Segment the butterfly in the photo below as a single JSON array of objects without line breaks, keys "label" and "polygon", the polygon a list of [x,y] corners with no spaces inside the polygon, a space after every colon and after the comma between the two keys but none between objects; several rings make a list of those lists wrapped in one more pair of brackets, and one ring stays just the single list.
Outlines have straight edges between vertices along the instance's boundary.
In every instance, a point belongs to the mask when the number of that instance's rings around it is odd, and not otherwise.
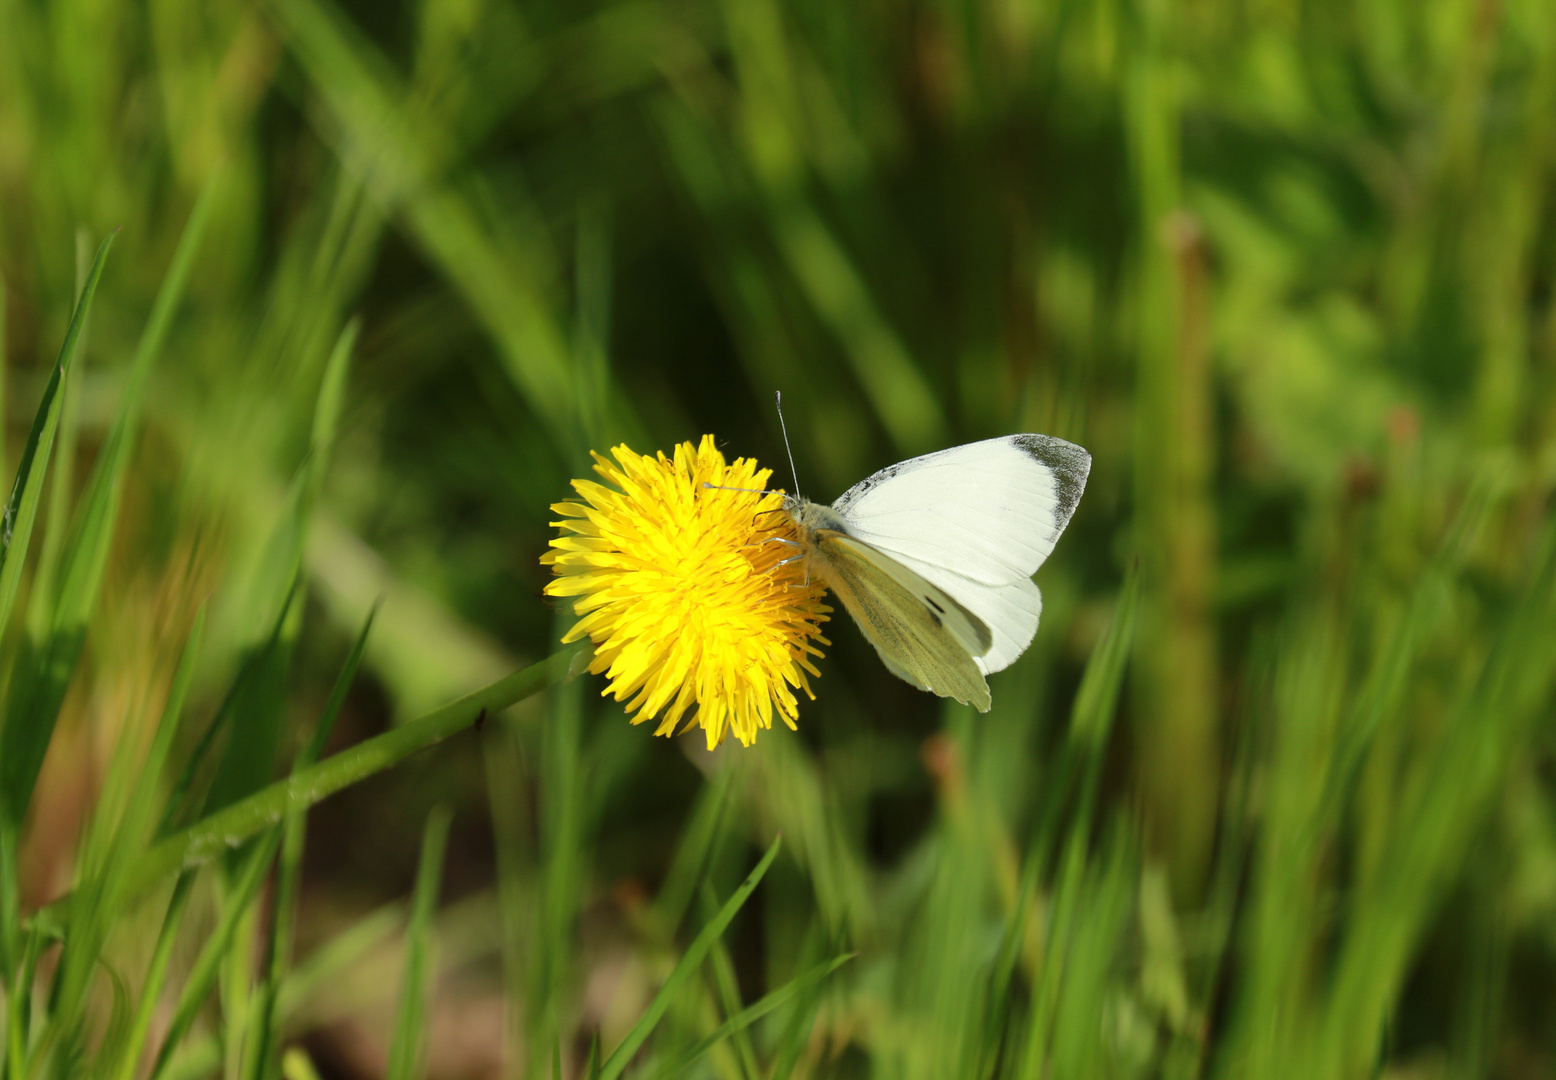
[{"label": "butterfly", "polygon": [[1010,666],[1032,642],[1043,604],[1032,576],[1049,555],[1082,496],[1092,460],[1085,448],[1042,434],[1017,434],[958,446],[891,465],[855,484],[829,507],[795,494],[784,496],[783,509],[794,524],[796,553],[784,562],[799,562],[839,599],[891,672],[914,686],[988,711],[992,700],[985,676]]}]

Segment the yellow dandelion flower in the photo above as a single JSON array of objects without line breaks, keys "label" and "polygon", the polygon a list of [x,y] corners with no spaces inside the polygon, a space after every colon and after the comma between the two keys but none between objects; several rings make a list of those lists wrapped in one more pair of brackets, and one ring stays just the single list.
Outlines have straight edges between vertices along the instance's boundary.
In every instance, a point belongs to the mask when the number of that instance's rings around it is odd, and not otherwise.
[{"label": "yellow dandelion flower", "polygon": [[798,688],[815,700],[807,677],[820,675],[812,662],[828,642],[819,632],[829,613],[820,584],[808,584],[799,565],[779,565],[791,549],[772,540],[794,536],[779,495],[711,489],[704,486],[763,489],[771,472],[742,457],[728,465],[709,435],[698,445],[681,443],[671,458],[642,456],[623,445],[611,450],[615,463],[595,452],[595,470],[611,487],[587,479],[572,482],[580,499],[553,504],[561,532],[542,559],[559,575],[544,590],[551,596],[570,597],[579,620],[563,639],[568,643],[588,635],[596,650],[589,670],[609,676],[605,693],[626,701],[634,724],[659,717],[655,734],[672,735],[690,708],[712,750],[731,732],[744,746],[752,744],[759,728],[770,728],[775,710],[792,730],[796,725]]}]

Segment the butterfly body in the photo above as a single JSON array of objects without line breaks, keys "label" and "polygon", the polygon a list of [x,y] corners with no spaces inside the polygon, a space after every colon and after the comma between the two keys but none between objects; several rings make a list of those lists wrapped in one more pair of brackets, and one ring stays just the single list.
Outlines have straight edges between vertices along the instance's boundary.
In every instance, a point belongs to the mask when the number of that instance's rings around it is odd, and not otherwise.
[{"label": "butterfly body", "polygon": [[797,496],[785,496],[784,508],[794,525],[799,552],[809,574],[831,588],[892,672],[917,687],[987,710],[991,699],[985,676],[1009,665],[1033,640],[1041,610],[1041,595],[1031,578],[1073,513],[1089,473],[1090,454],[1074,444],[1043,435],[1014,435],[956,447],[890,466],[858,483],[829,507]]}]

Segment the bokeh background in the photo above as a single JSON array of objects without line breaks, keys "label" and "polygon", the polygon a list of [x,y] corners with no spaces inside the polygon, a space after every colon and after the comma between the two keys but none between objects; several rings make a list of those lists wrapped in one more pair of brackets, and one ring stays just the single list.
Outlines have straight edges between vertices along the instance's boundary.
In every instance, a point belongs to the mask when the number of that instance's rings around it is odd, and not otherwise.
[{"label": "bokeh background", "polygon": [[[173,760],[186,760],[224,700],[238,702],[213,799],[233,800],[282,774],[306,740],[374,600],[383,601],[327,753],[404,722],[551,652],[570,615],[541,596],[550,504],[611,444],[651,452],[706,433],[789,482],[772,392],[781,389],[801,486],[823,500],[888,462],[968,440],[1035,430],[1084,444],[1095,462],[1078,514],[1038,578],[1046,605],[1039,636],[980,716],[896,682],[841,614],[801,727],[708,754],[698,736],[656,740],[586,677],[366,779],[310,811],[294,907],[272,874],[250,894],[231,860],[194,877],[161,981],[151,980],[168,889],[100,915],[104,947],[71,1038],[41,1049],[57,950],[41,944],[34,984],[7,959],[7,1075],[399,1076],[412,1023],[431,1077],[576,1077],[621,1041],[693,938],[781,829],[780,857],[625,1071],[643,1077],[1540,1077],[1556,1072],[1556,627],[1550,539],[1556,457],[1556,12],[1542,0],[414,0],[390,5],[336,0],[0,0],[0,262],[6,475],[15,467],[96,245],[117,227],[77,361],[5,650],[13,760],[27,666],[67,587],[71,528],[132,386],[131,360],[193,214],[202,222],[186,284],[148,374],[100,587],[81,608],[86,630],[15,845],[13,926],[82,882],[118,769],[144,755],[199,607],[206,617]],[[453,813],[435,910],[406,931],[424,823],[439,804]],[[175,1050],[155,1056],[202,943],[231,915],[231,939]],[[282,911],[296,943],[285,993],[259,1009],[269,928]],[[742,1008],[782,989],[777,1008],[687,1064],[680,1056]],[[146,1052],[114,1058],[115,1022],[149,999]],[[404,1012],[405,956],[426,967],[425,1008]],[[792,980],[849,953],[825,979]]]}]

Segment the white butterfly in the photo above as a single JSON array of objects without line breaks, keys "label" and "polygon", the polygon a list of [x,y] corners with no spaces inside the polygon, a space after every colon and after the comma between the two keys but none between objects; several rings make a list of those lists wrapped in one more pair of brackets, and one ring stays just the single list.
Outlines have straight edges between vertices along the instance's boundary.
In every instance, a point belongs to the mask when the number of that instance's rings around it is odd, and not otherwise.
[{"label": "white butterfly", "polygon": [[1039,434],[1018,434],[959,446],[892,465],[859,482],[829,507],[787,494],[783,504],[798,533],[796,559],[838,597],[892,672],[917,687],[988,711],[991,697],[984,675],[1007,668],[1030,644],[1040,620],[1041,596],[1031,577],[1049,555],[1081,497],[1090,468],[1090,453],[1067,441]]}]

